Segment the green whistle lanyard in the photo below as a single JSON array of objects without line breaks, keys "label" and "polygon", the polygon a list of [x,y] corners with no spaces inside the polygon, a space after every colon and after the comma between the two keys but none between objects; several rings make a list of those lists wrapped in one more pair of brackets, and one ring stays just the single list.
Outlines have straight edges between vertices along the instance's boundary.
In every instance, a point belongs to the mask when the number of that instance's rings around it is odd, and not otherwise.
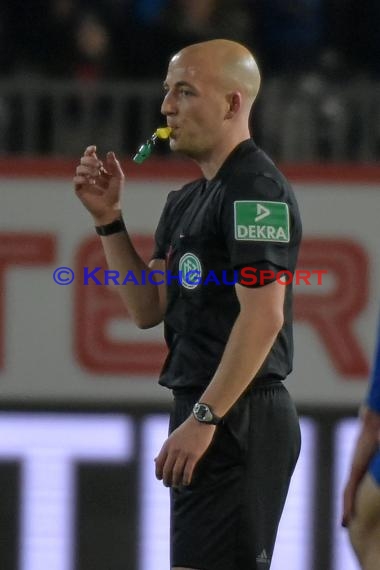
[{"label": "green whistle lanyard", "polygon": [[144,161],[150,157],[154,146],[158,140],[163,140],[167,139],[170,135],[171,128],[167,127],[163,127],[156,130],[154,134],[143,144],[139,148],[137,152],[133,158],[133,161],[138,164],[142,164]]}]

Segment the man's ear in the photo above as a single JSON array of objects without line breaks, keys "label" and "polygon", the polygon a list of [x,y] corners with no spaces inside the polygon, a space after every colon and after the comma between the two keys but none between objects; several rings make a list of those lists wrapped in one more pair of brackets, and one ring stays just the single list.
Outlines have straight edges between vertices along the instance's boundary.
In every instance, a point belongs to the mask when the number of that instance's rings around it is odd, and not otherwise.
[{"label": "man's ear", "polygon": [[231,119],[240,109],[242,105],[242,96],[240,92],[236,91],[236,92],[229,93],[227,96],[227,105],[228,105],[226,114],[225,115],[225,119]]}]

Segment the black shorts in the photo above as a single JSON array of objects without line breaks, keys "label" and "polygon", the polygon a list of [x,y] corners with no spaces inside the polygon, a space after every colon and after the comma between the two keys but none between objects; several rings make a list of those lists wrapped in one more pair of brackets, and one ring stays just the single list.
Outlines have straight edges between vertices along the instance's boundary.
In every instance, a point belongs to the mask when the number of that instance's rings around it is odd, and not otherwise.
[{"label": "black shorts", "polygon": [[[217,426],[213,442],[196,467],[193,480],[190,486],[171,490],[171,565],[202,570],[267,570],[270,566],[276,536],[290,481],[300,450],[300,433],[298,417],[293,403],[286,389],[281,382],[268,380],[265,386],[254,386],[231,408],[222,425]],[[188,417],[200,394],[189,392],[175,395],[169,428],[171,432]]]}]

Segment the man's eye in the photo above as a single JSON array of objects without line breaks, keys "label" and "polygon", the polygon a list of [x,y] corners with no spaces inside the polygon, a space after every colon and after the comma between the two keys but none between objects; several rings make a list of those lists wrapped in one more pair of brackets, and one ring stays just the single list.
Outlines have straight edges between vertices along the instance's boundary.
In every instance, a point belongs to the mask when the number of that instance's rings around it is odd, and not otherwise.
[{"label": "man's eye", "polygon": [[189,96],[193,94],[192,93],[190,90],[186,89],[181,89],[180,92],[181,95]]}]

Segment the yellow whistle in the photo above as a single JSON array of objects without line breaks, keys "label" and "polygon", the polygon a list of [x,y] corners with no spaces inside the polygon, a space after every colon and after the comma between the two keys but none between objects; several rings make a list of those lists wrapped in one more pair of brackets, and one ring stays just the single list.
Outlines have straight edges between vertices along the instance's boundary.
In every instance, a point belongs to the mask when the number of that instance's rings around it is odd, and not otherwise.
[{"label": "yellow whistle", "polygon": [[154,134],[160,139],[164,140],[169,138],[170,134],[172,129],[169,127],[163,127],[157,129]]}]

